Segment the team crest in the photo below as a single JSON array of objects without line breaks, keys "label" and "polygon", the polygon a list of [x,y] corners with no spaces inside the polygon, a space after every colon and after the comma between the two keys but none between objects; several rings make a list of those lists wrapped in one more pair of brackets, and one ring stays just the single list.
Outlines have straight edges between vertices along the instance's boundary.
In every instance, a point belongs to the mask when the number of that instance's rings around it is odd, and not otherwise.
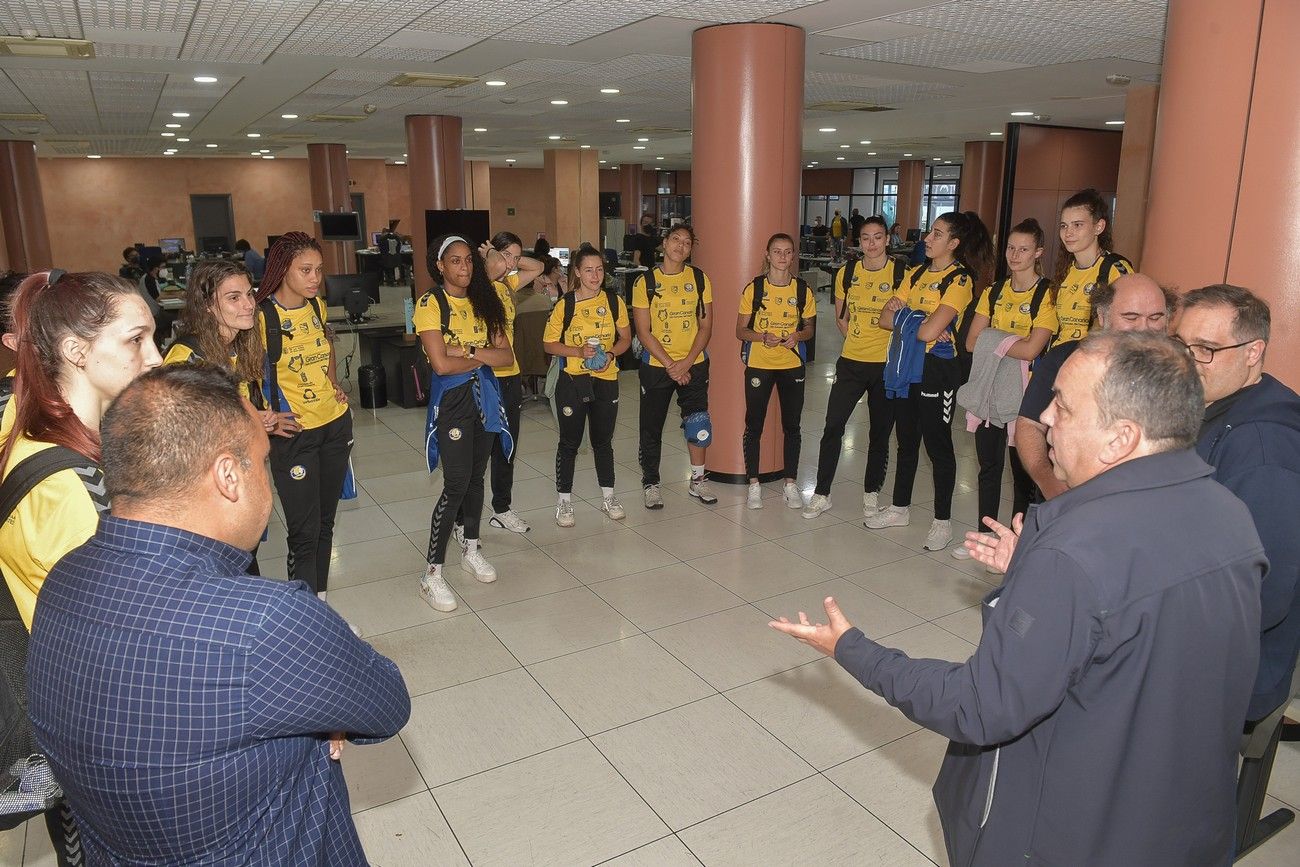
[{"label": "team crest", "polygon": [[1021,304],[1019,308],[1019,312],[1023,314],[1029,314],[1031,311],[1031,304],[1028,302]]},{"label": "team crest", "polygon": [[696,290],[692,283],[688,282],[684,284],[684,290],[687,292],[692,292]]},{"label": "team crest", "polygon": [[293,324],[291,320],[286,318],[281,321],[281,330],[285,332],[292,332],[293,328]]},{"label": "team crest", "polygon": [[597,308],[597,315],[603,316],[607,314],[607,308],[602,306]]},{"label": "team crest", "polygon": [[1097,283],[1089,283],[1084,286],[1083,293],[1087,296],[1091,296],[1095,290]]},{"label": "team crest", "polygon": [[311,320],[313,327],[317,328],[321,328],[321,322],[317,316],[313,315]]},{"label": "team crest", "polygon": [[298,481],[303,480],[306,476],[306,468],[302,465],[294,465],[290,470],[290,475],[293,480]]},{"label": "team crest", "polygon": [[462,430],[456,427],[453,427],[448,430],[448,436],[451,441],[459,441],[462,436]]},{"label": "team crest", "polygon": [[562,408],[562,414],[567,417],[572,416],[573,414],[573,410],[571,406],[566,406]]},{"label": "team crest", "polygon": [[752,377],[750,380],[751,387],[759,387],[761,383],[759,377]]}]

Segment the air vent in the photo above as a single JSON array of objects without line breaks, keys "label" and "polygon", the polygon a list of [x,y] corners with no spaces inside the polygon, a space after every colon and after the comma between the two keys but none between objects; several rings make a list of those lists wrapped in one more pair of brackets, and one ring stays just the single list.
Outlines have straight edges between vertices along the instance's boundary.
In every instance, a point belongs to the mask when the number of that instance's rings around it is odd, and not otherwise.
[{"label": "air vent", "polygon": [[653,126],[643,126],[634,129],[633,132],[644,133],[675,134],[687,134],[691,133],[691,128],[677,128]]},{"label": "air vent", "polygon": [[451,89],[479,81],[478,77],[472,77],[425,73],[401,73],[388,82],[388,86],[403,87],[415,87],[445,89]]},{"label": "air vent", "polygon": [[94,44],[86,40],[43,37],[4,36],[0,36],[0,56],[51,58],[88,59],[95,57]]},{"label": "air vent", "polygon": [[46,116],[40,113],[0,112],[0,121],[13,122],[40,122],[46,120]]},{"label": "air vent", "polygon": [[810,104],[805,108],[810,111],[853,112],[882,112],[896,110],[892,107],[849,100],[834,100]]},{"label": "air vent", "polygon": [[312,134],[300,133],[276,133],[270,135],[269,138],[275,140],[294,142],[309,142],[314,140],[316,136]]},{"label": "air vent", "polygon": [[367,115],[355,115],[333,114],[324,113],[311,115],[306,119],[310,122],[327,123],[354,123],[366,120]]}]

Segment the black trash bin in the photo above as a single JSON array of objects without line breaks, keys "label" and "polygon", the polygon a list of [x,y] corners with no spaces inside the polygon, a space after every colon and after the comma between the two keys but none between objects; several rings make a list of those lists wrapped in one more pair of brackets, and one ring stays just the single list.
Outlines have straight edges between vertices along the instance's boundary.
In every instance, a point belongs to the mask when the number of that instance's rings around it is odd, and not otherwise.
[{"label": "black trash bin", "polygon": [[374,409],[385,407],[388,403],[385,371],[382,366],[373,364],[361,366],[358,370],[358,379],[360,395],[360,403],[363,408]]}]

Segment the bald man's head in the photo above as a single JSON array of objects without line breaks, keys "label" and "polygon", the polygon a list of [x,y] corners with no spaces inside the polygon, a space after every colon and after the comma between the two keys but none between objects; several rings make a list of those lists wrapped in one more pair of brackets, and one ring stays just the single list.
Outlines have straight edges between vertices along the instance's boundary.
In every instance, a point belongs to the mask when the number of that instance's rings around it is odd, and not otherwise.
[{"label": "bald man's head", "polygon": [[1149,276],[1138,273],[1124,274],[1111,283],[1097,288],[1092,295],[1093,309],[1102,330],[1125,331],[1166,331],[1177,303],[1175,294],[1160,286]]}]

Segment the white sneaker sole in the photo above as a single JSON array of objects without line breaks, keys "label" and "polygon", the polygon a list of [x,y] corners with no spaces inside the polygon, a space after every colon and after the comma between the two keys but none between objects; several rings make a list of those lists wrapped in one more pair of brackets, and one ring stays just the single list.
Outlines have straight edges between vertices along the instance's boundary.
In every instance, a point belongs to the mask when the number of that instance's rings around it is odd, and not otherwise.
[{"label": "white sneaker sole", "polygon": [[522,529],[517,529],[507,526],[496,517],[494,515],[489,521],[490,526],[519,534],[523,534],[528,532],[532,529],[530,526],[525,524]]},{"label": "white sneaker sole", "polygon": [[466,565],[462,559],[461,566],[462,571],[472,575],[478,582],[487,584],[495,582],[497,579],[495,572],[486,575],[478,572],[472,567]]},{"label": "white sneaker sole", "polygon": [[444,613],[453,611],[457,609],[458,604],[454,599],[449,603],[438,603],[431,595],[421,591],[420,595],[421,599],[433,609]]},{"label": "white sneaker sole", "polygon": [[718,501],[718,497],[711,497],[707,498],[694,491],[688,490],[689,495],[706,505],[715,505]]}]

